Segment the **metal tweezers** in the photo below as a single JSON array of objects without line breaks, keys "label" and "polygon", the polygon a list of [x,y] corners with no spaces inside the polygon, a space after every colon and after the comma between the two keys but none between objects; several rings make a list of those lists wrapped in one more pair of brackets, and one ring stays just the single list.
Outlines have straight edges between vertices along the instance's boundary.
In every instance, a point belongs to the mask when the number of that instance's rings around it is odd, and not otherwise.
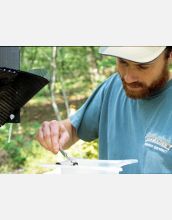
[{"label": "metal tweezers", "polygon": [[60,150],[61,154],[71,163],[72,163],[73,166],[78,165],[78,162],[75,161],[74,162],[72,158],[67,155],[67,153],[62,150]]}]

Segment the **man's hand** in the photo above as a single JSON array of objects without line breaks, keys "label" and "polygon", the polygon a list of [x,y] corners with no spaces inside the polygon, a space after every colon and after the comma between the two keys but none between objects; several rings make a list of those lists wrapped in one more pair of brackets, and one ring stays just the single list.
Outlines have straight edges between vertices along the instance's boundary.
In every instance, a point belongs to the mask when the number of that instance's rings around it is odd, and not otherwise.
[{"label": "man's hand", "polygon": [[[70,134],[72,134],[72,131],[70,131],[66,128],[64,121],[59,121],[53,120],[49,122],[48,121],[44,121],[41,126],[36,137],[36,138],[41,145],[48,150],[54,153],[55,154],[57,154],[60,149],[64,149],[66,147],[67,143],[69,143],[71,138],[72,138]],[[70,121],[66,120],[67,123],[70,123],[68,122]],[[71,127],[72,129],[72,126],[67,126],[67,127]]]}]

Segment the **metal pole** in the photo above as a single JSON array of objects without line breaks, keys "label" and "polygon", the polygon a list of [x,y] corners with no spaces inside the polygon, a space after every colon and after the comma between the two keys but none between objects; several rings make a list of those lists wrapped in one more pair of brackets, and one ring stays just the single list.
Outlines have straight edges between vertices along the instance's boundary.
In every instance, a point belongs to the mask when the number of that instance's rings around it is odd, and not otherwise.
[{"label": "metal pole", "polygon": [[1,46],[0,49],[0,66],[3,67],[13,68],[16,69],[20,69],[20,48],[18,47],[5,47]]}]

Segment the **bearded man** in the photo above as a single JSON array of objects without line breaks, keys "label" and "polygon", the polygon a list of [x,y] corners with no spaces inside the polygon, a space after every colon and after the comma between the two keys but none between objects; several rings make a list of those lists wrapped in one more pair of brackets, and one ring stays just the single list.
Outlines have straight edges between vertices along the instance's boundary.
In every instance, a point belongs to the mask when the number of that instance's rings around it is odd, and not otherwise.
[{"label": "bearded man", "polygon": [[172,73],[170,73],[169,68],[172,58],[172,47],[100,47],[100,53],[116,57],[116,66],[117,72],[113,74],[98,87],[78,111],[68,119],[59,122],[55,120],[48,122],[43,122],[37,135],[37,139],[42,146],[48,150],[56,154],[61,149],[66,149],[80,139],[86,141],[90,141],[99,138],[99,159],[110,160],[138,159],[138,163],[132,164],[123,168],[123,173],[172,173],[172,79]]}]

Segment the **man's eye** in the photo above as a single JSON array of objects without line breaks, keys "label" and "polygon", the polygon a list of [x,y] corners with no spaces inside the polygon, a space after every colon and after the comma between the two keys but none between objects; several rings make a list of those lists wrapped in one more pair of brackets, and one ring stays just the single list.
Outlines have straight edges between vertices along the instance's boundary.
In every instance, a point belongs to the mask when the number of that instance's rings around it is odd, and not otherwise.
[{"label": "man's eye", "polygon": [[144,70],[150,68],[147,66],[138,66],[138,68]]},{"label": "man's eye", "polygon": [[124,65],[128,65],[125,61],[119,60],[119,63]]}]

